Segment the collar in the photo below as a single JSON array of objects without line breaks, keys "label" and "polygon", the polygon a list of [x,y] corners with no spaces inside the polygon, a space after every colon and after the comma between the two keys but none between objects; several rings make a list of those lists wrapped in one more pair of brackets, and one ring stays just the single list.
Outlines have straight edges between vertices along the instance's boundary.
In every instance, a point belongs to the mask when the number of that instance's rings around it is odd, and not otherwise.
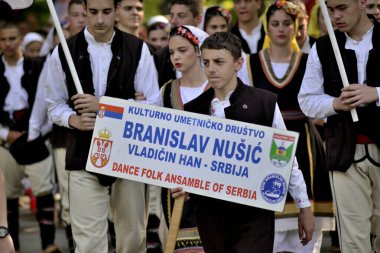
[{"label": "collar", "polygon": [[349,40],[355,44],[357,44],[369,37],[371,37],[373,33],[374,27],[374,25],[372,25],[370,29],[363,35],[360,41],[357,41],[351,38],[346,32],[344,33],[346,37],[347,40]]},{"label": "collar", "polygon": [[1,60],[2,60],[3,63],[6,68],[22,66],[24,61],[24,57],[21,57],[17,62],[15,66],[10,66],[6,60],[5,59],[4,55],[3,55]]},{"label": "collar", "polygon": [[93,35],[88,31],[88,27],[86,27],[84,31],[84,35],[86,40],[88,44],[99,44],[97,45],[111,44],[115,35],[115,30],[113,33],[113,35],[112,35],[110,40],[106,42],[105,43],[96,41]]}]

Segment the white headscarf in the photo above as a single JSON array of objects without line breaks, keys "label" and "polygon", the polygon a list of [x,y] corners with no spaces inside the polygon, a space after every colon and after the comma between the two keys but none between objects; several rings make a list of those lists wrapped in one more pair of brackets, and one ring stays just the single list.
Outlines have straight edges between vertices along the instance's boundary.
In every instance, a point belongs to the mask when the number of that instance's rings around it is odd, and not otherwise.
[{"label": "white headscarf", "polygon": [[207,33],[200,29],[196,27],[189,25],[184,25],[183,27],[187,28],[194,36],[196,36],[199,41],[199,42],[198,46],[200,50],[200,48],[204,41],[209,35]]}]

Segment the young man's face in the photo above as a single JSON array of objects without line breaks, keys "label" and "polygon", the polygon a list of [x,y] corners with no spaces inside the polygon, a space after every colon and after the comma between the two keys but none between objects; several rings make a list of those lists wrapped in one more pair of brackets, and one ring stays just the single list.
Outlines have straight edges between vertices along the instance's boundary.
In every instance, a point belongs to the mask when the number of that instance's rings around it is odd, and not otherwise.
[{"label": "young man's face", "polygon": [[72,4],[70,7],[67,18],[69,23],[69,29],[71,34],[73,35],[79,32],[86,26],[87,22],[87,20],[85,12],[84,5],[80,4]]},{"label": "young man's face", "polygon": [[246,23],[258,18],[258,12],[261,7],[261,0],[234,0],[234,9],[240,23],[241,22]]},{"label": "young man's face", "polygon": [[366,0],[327,0],[327,5],[332,22],[334,23],[336,28],[343,32],[350,32],[355,30],[361,18],[362,12],[366,7],[365,4]]},{"label": "young man's face", "polygon": [[119,3],[117,10],[117,20],[119,25],[127,30],[134,30],[138,29],[141,25],[144,19],[143,4],[141,1],[137,0],[124,0]]},{"label": "young man's face", "polygon": [[20,33],[18,29],[16,28],[7,28],[0,30],[0,49],[6,57],[12,57],[16,56],[20,48],[22,42],[22,38]]},{"label": "young man's face", "polygon": [[170,22],[173,28],[175,26],[188,25],[197,26],[199,23],[199,17],[194,17],[193,13],[191,12],[189,7],[185,5],[179,4],[175,4],[171,6],[170,11]]},{"label": "young man's face", "polygon": [[237,60],[234,59],[232,55],[228,50],[222,49],[202,49],[202,57],[204,65],[205,71],[208,81],[214,89],[222,91],[227,93],[235,88],[234,86],[236,83],[236,74],[238,70],[240,70],[243,64],[243,60],[241,57]]},{"label": "young man's face", "polygon": [[373,14],[377,21],[378,22],[380,22],[380,0],[367,0],[366,8],[366,12],[369,14]]},{"label": "young man's face", "polygon": [[307,29],[308,25],[308,16],[302,16],[298,18],[298,28],[296,36],[297,43],[299,47],[302,47],[306,40],[308,35]]},{"label": "young man's face", "polygon": [[87,0],[86,12],[89,32],[93,35],[98,42],[106,42],[111,39],[112,35],[114,31],[115,13],[115,8],[113,0]]}]

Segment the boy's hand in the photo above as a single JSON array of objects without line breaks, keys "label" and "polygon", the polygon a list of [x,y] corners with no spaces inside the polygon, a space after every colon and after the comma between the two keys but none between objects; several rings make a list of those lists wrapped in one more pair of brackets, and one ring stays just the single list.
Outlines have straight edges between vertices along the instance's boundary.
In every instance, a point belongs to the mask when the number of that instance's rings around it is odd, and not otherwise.
[{"label": "boy's hand", "polygon": [[7,141],[10,145],[11,144],[23,134],[23,132],[12,130],[10,130],[7,137]]},{"label": "boy's hand", "polygon": [[88,94],[77,94],[73,96],[72,96],[71,100],[72,100],[74,104],[74,108],[79,114],[88,113],[96,113],[98,109],[99,102],[99,98],[95,96]]},{"label": "boy's hand", "polygon": [[80,115],[71,115],[69,119],[69,125],[72,127],[82,131],[89,131],[94,129],[96,117],[96,113],[83,113],[79,116]]},{"label": "boy's hand", "polygon": [[144,93],[140,92],[136,92],[135,95],[135,100],[138,101],[142,101],[146,100],[146,96],[145,98]]},{"label": "boy's hand", "polygon": [[340,101],[343,106],[342,110],[355,108],[363,104],[366,104],[371,103],[378,100],[379,98],[378,93],[377,95],[377,90],[375,87],[371,87],[363,84],[351,84],[347,87],[342,88],[342,92],[339,98]]},{"label": "boy's hand", "polygon": [[312,238],[315,226],[314,217],[313,215],[310,207],[306,207],[308,208],[301,208],[300,211],[298,219],[298,226],[299,238],[301,241],[301,245],[306,245]]},{"label": "boy's hand", "polygon": [[188,193],[182,190],[184,189],[182,187],[178,187],[176,188],[171,189],[171,194],[174,199],[175,199],[181,196],[186,196],[186,199],[190,198],[188,197]]}]

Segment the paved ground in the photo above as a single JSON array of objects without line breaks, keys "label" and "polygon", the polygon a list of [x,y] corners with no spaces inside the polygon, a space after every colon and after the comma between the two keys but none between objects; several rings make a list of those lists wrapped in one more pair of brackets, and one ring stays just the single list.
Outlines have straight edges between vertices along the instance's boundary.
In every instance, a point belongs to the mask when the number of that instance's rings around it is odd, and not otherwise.
[{"label": "paved ground", "polygon": [[[20,212],[20,228],[21,232],[20,236],[21,250],[22,253],[37,253],[41,252],[41,247],[39,237],[39,230],[38,225],[33,214],[31,213],[29,209],[22,209]],[[63,253],[68,253],[67,240],[66,242],[65,232],[64,228],[58,226],[56,233],[56,243]],[[331,241],[328,231],[324,235],[322,246],[321,253],[332,253],[331,248]]]}]

